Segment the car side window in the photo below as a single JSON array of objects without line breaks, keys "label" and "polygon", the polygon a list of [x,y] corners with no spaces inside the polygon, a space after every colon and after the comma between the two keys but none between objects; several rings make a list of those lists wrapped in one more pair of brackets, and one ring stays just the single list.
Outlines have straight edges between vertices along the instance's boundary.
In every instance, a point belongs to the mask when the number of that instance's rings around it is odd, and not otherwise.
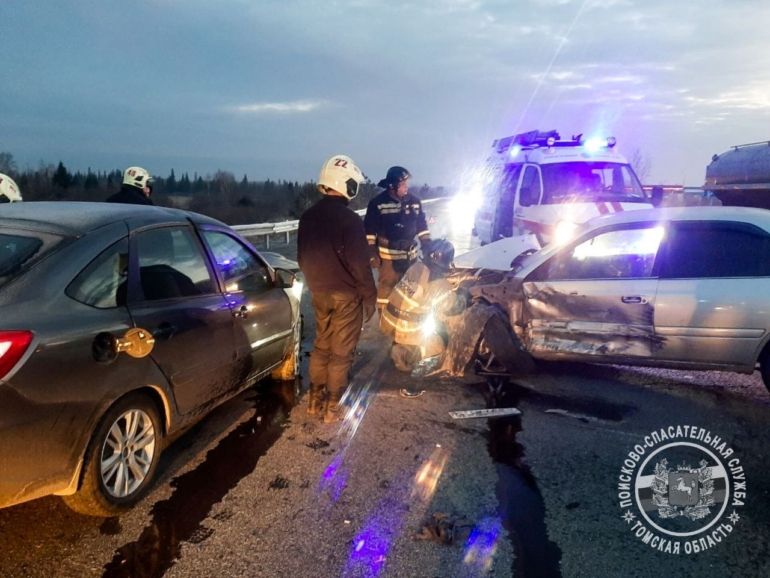
[{"label": "car side window", "polygon": [[657,225],[642,228],[622,229],[602,232],[570,248],[565,248],[538,268],[533,274],[532,280],[570,280],[628,278],[645,278],[651,276],[660,243],[665,230]]},{"label": "car side window", "polygon": [[667,236],[665,252],[661,264],[660,277],[668,279],[682,278],[770,277],[770,235],[755,227],[742,223],[716,222],[690,222],[673,224]]},{"label": "car side window", "polygon": [[201,252],[190,230],[185,227],[164,227],[141,232],[137,236],[137,244],[140,280],[145,300],[150,301],[194,296],[214,293],[216,285],[206,265],[205,257]]},{"label": "car side window", "polygon": [[68,296],[84,304],[101,309],[112,308],[126,305],[126,295],[128,271],[128,259],[129,247],[128,238],[124,238],[110,246],[100,254],[73,279],[65,291]]},{"label": "car side window", "polygon": [[215,231],[203,231],[203,236],[211,249],[216,261],[216,266],[224,280],[227,291],[259,291],[268,290],[274,286],[267,266],[263,263],[246,247],[236,239],[224,233]]}]

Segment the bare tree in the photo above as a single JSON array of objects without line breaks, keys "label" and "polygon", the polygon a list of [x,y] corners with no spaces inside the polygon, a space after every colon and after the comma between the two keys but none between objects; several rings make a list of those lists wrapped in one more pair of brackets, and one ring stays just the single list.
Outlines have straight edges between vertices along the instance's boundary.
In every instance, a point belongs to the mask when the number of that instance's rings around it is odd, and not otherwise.
[{"label": "bare tree", "polygon": [[8,152],[0,152],[0,173],[8,174],[10,175],[16,173],[18,168],[12,154]]},{"label": "bare tree", "polygon": [[640,181],[641,181],[644,185],[650,176],[652,167],[652,162],[649,156],[637,147],[631,154],[628,159],[630,164]]}]

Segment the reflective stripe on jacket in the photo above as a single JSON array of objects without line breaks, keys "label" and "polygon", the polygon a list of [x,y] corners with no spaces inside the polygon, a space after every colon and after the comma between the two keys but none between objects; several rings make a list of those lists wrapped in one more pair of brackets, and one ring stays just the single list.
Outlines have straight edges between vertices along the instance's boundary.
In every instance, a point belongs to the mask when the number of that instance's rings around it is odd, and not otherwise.
[{"label": "reflective stripe on jacket", "polygon": [[417,255],[416,236],[422,243],[431,237],[420,199],[411,194],[407,194],[403,199],[399,200],[393,197],[388,191],[384,191],[375,197],[369,202],[364,220],[368,243],[372,246],[376,245],[381,258],[389,260],[416,259]]},{"label": "reflective stripe on jacket", "polygon": [[386,333],[395,330],[395,342],[407,345],[419,345],[424,338],[423,331],[425,322],[431,314],[442,319],[444,314],[455,306],[459,298],[454,294],[448,281],[442,277],[431,280],[429,268],[422,262],[416,262],[409,268],[390,294],[387,305],[382,309],[381,324]]}]

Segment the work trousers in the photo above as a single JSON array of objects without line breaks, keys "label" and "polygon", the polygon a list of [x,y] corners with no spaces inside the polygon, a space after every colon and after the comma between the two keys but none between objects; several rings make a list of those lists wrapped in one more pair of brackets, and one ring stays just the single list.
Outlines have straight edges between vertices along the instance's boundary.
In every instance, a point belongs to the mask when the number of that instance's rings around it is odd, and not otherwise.
[{"label": "work trousers", "polygon": [[381,313],[383,307],[387,305],[389,296],[393,289],[403,276],[414,260],[405,259],[397,260],[390,260],[382,259],[381,263],[378,270],[377,302],[378,309]]},{"label": "work trousers", "polygon": [[333,293],[314,293],[312,299],[316,320],[316,336],[309,366],[310,383],[318,386],[325,385],[331,396],[336,392],[342,393],[348,384],[348,373],[354,360],[354,351],[359,339],[363,323],[362,297],[351,293]]}]

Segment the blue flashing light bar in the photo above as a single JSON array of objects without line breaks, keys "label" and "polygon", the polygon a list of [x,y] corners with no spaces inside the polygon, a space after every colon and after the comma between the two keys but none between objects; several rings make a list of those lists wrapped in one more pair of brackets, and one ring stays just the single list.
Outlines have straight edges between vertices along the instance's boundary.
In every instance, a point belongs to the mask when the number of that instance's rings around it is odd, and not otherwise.
[{"label": "blue flashing light bar", "polygon": [[509,156],[513,158],[523,150],[529,150],[540,147],[584,147],[589,153],[594,153],[603,148],[613,148],[617,142],[614,136],[604,139],[596,138],[584,139],[582,134],[575,135],[569,140],[561,140],[559,133],[555,130],[545,132],[535,130],[494,140],[493,147],[497,153],[503,153],[507,151]]}]

